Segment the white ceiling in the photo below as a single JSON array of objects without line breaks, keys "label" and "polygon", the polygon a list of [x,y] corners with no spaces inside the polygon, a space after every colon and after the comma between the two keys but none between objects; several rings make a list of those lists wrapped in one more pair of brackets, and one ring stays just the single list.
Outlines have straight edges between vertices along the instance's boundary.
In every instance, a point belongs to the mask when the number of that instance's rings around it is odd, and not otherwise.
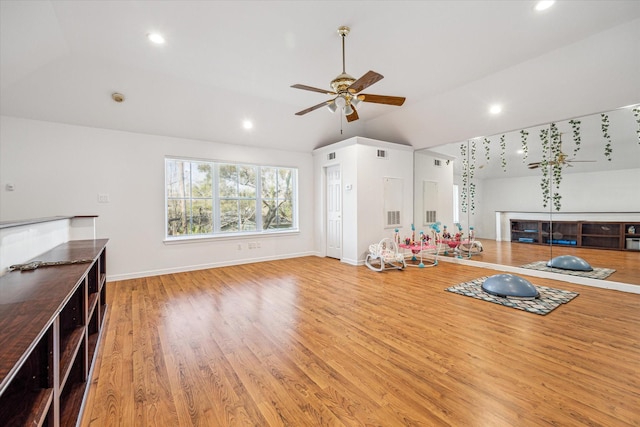
[{"label": "white ceiling", "polygon": [[[307,152],[315,148],[356,135],[412,145],[418,149],[616,108],[640,102],[640,1],[560,1],[543,13],[534,12],[532,1],[56,1],[0,1],[0,113],[4,115],[112,129]],[[352,27],[346,42],[346,71],[356,77],[372,69],[386,77],[364,92],[408,97],[403,107],[366,104],[359,109],[360,120],[348,123],[323,108],[300,117],[293,114],[326,99],[322,94],[289,88],[294,83],[329,89],[329,82],[342,71],[340,39],[336,31],[341,24]],[[160,47],[148,42],[146,33],[160,31],[168,41]],[[503,114],[490,117],[487,107],[496,101],[503,104]],[[127,100],[119,105],[109,97],[115,91],[123,93]],[[241,128],[245,117],[255,122],[251,132]]]}]

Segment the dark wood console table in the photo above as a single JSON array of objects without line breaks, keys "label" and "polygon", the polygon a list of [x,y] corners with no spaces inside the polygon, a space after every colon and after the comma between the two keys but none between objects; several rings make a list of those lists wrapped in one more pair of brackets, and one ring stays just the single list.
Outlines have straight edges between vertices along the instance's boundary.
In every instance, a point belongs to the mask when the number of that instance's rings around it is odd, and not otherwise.
[{"label": "dark wood console table", "polygon": [[552,244],[560,246],[569,246],[585,248],[608,249],[636,251],[640,250],[638,243],[640,236],[640,222],[629,221],[625,222],[606,221],[565,221],[531,220],[511,219],[511,242],[542,244]]},{"label": "dark wood console table", "polygon": [[93,259],[90,263],[44,267],[31,271],[10,271],[0,277],[0,421],[6,426],[63,426],[78,425],[106,313],[106,239],[68,241],[37,257],[38,261],[68,261],[82,259]]}]

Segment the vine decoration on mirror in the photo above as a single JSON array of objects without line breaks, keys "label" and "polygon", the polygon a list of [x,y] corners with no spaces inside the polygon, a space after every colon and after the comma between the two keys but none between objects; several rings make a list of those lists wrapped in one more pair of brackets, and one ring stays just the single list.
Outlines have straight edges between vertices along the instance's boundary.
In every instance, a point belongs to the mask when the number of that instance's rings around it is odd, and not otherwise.
[{"label": "vine decoration on mirror", "polygon": [[549,169],[548,170],[549,162],[549,129],[540,129],[540,137],[542,148],[542,159],[540,163],[540,168],[542,172],[541,186],[543,199],[543,206],[545,209],[548,205],[550,196],[550,192]]},{"label": "vine decoration on mirror", "polygon": [[470,213],[473,215],[475,212],[475,185],[474,181],[476,157],[476,140],[471,140],[470,158],[469,167],[469,195]]},{"label": "vine decoration on mirror", "polygon": [[603,137],[606,141],[604,154],[608,161],[612,160],[611,156],[612,152],[611,137],[609,133],[609,124],[610,126],[609,118],[607,114],[601,113],[601,128]]},{"label": "vine decoration on mirror", "polygon": [[638,138],[638,142],[640,145],[640,107],[636,107],[632,109],[634,117],[635,117],[638,128],[636,131],[636,133]]},{"label": "vine decoration on mirror", "polygon": [[486,162],[489,163],[490,159],[490,142],[491,142],[488,138],[484,137],[482,142],[484,149]]},{"label": "vine decoration on mirror", "polygon": [[461,203],[461,210],[463,213],[467,213],[467,205],[468,183],[468,169],[467,152],[465,143],[460,144],[460,149],[462,160],[462,189],[461,194],[462,198]]},{"label": "vine decoration on mirror", "polygon": [[556,211],[560,211],[561,205],[560,185],[562,180],[562,169],[563,165],[562,158],[561,135],[555,122],[550,124],[551,140],[551,146],[552,162],[551,160],[552,181],[554,185],[552,197],[553,201],[553,205]]},{"label": "vine decoration on mirror", "polygon": [[506,151],[506,147],[505,136],[504,133],[500,138],[500,142],[501,152],[500,157],[501,155],[501,162],[502,168],[504,172],[507,172]]},{"label": "vine decoration on mirror", "polygon": [[523,155],[523,156],[522,160],[524,164],[528,156],[528,147],[527,140],[529,133],[529,132],[525,130],[521,130],[520,132],[521,136],[521,140]]},{"label": "vine decoration on mirror", "polygon": [[577,120],[573,119],[575,120],[570,120],[569,123],[571,124],[573,136],[574,146],[574,150],[573,152],[574,156],[577,154],[580,149],[581,140],[581,136],[580,132],[581,120]]}]

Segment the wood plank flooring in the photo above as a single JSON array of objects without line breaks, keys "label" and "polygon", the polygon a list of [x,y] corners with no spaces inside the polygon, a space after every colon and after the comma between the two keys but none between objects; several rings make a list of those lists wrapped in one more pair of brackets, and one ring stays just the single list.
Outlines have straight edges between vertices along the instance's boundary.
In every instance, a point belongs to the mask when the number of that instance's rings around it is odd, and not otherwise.
[{"label": "wood plank flooring", "polygon": [[571,255],[579,257],[585,260],[594,267],[611,268],[616,270],[607,280],[631,284],[640,285],[640,251],[626,251],[564,247],[554,247],[551,251],[548,245],[537,245],[521,243],[503,242],[480,239],[484,249],[481,256],[473,256],[472,259],[489,263],[516,266],[521,266],[532,262],[546,260],[562,255]]},{"label": "wood plank flooring", "polygon": [[529,278],[533,283],[579,292],[580,296],[545,317],[443,291],[448,286],[496,272],[490,270],[443,262],[432,268],[377,273],[327,258],[307,257],[108,283],[108,319],[83,418],[82,426],[525,426],[541,425],[640,426],[640,295],[578,285],[546,279]]}]

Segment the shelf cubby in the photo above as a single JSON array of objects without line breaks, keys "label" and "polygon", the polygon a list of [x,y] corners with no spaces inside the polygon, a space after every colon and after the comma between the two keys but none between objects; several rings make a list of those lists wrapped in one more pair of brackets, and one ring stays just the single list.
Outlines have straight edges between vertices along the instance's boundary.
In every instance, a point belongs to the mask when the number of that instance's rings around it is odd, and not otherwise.
[{"label": "shelf cubby", "polygon": [[47,331],[37,343],[35,348],[28,356],[5,391],[0,397],[0,419],[6,426],[35,425],[46,425],[49,418],[52,414],[50,410],[53,398],[54,388],[52,373],[53,369],[53,327],[49,327]]},{"label": "shelf cubby", "polygon": [[106,307],[106,239],[95,240],[69,241],[39,256],[37,260],[48,261],[87,259],[93,260],[89,267],[84,263],[65,265],[34,270],[27,273],[11,272],[0,277],[0,287],[3,291],[0,297],[0,340],[3,344],[0,348],[0,424],[11,426],[76,426],[80,419],[89,378],[99,343]]},{"label": "shelf cubby", "polygon": [[620,250],[640,250],[640,223],[628,222],[560,221],[521,220],[511,219],[511,241],[519,243],[540,244],[575,247]]}]

